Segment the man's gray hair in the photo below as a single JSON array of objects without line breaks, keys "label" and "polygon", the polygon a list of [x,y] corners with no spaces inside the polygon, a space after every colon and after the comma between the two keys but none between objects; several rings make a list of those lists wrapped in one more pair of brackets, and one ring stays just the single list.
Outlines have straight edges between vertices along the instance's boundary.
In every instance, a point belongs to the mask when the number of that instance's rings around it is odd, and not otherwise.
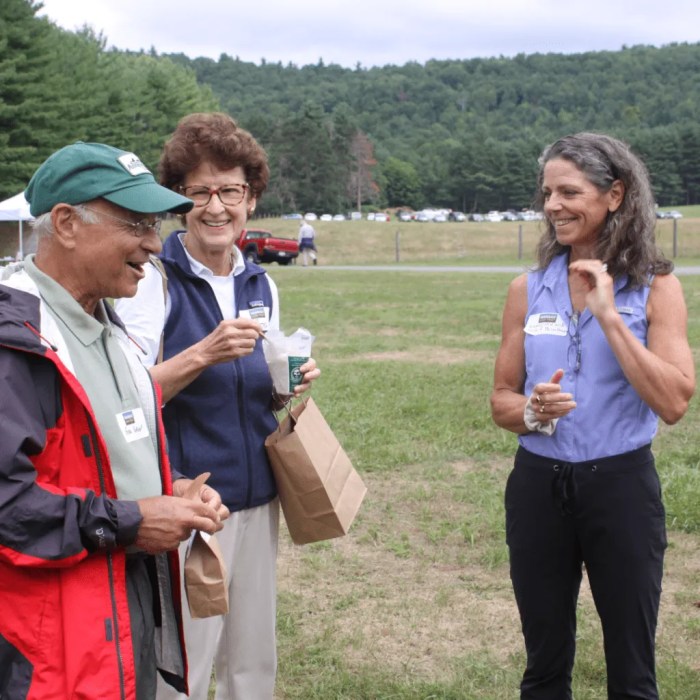
[{"label": "man's gray hair", "polygon": [[[51,212],[49,211],[41,215],[29,223],[39,239],[49,237],[55,233],[51,219]],[[81,204],[78,204],[73,207],[82,221],[87,224],[93,224],[98,223],[98,218],[96,214]]]}]

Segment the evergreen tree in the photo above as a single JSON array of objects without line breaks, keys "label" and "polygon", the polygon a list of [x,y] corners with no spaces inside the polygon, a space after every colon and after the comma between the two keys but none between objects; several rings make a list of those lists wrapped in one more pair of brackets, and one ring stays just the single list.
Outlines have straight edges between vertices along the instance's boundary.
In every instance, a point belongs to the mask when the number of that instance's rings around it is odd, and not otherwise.
[{"label": "evergreen tree", "polygon": [[47,77],[53,74],[51,67],[51,28],[47,21],[35,18],[36,12],[41,8],[41,4],[32,0],[4,0],[0,5],[0,197],[7,198],[24,189],[34,171],[46,153],[46,132],[48,119],[45,111],[50,105],[53,94]]},{"label": "evergreen tree", "polygon": [[399,207],[406,206],[417,209],[423,205],[419,176],[415,168],[412,164],[390,156],[381,167],[384,179],[387,205],[391,207]]}]

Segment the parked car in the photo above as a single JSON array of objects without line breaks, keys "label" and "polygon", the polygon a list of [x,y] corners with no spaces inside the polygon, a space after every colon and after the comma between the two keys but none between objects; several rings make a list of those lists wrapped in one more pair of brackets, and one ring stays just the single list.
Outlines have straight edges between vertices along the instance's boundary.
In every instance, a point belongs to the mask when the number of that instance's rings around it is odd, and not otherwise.
[{"label": "parked car", "polygon": [[405,222],[409,222],[413,220],[413,216],[412,216],[411,212],[405,211],[406,210],[401,210],[397,212],[397,217],[399,221]]},{"label": "parked car", "polygon": [[299,255],[298,241],[294,239],[276,236],[269,231],[261,229],[245,229],[235,243],[247,259],[255,263],[267,263],[276,262],[281,265],[287,265]]},{"label": "parked car", "polygon": [[483,215],[479,213],[470,213],[468,217],[469,221],[476,222],[483,222],[485,219],[484,215]]},{"label": "parked car", "polygon": [[434,221],[432,222],[437,222],[442,223],[440,222],[445,222],[448,220],[447,216],[443,213],[436,213],[432,220]]},{"label": "parked car", "polygon": [[538,219],[538,213],[532,210],[524,210],[517,213],[517,220],[522,221],[534,221]]},{"label": "parked car", "polygon": [[357,211],[352,211],[354,212],[351,212],[348,218],[354,221],[363,219],[362,218],[362,213]]},{"label": "parked car", "polygon": [[291,220],[300,220],[304,217],[299,213],[291,213],[289,214],[285,214],[281,217],[284,219]]},{"label": "parked car", "polygon": [[679,219],[683,217],[682,213],[676,210],[672,210],[668,212],[667,213],[667,218]]},{"label": "parked car", "polygon": [[[388,215],[384,212],[375,212],[374,215],[373,220],[377,222],[388,222],[390,219],[389,215]],[[368,217],[369,219],[369,214]]]},{"label": "parked car", "polygon": [[498,211],[492,210],[485,215],[484,220],[490,222],[499,222],[503,220],[502,214]]},{"label": "parked car", "polygon": [[304,215],[304,219],[308,221],[314,221],[318,218],[316,214],[312,212],[309,212]]},{"label": "parked car", "polygon": [[320,221],[326,221],[326,222],[334,220],[331,214],[323,214],[319,217],[320,219]]},{"label": "parked car", "polygon": [[459,211],[451,211],[448,216],[448,221],[462,222],[466,221],[466,217],[464,213]]},{"label": "parked car", "polygon": [[422,222],[426,222],[431,220],[430,216],[424,211],[421,211],[417,213],[415,217],[415,221]]},{"label": "parked car", "polygon": [[335,214],[337,215],[333,215],[332,220],[335,221],[345,221],[346,219],[345,215],[343,214]]}]

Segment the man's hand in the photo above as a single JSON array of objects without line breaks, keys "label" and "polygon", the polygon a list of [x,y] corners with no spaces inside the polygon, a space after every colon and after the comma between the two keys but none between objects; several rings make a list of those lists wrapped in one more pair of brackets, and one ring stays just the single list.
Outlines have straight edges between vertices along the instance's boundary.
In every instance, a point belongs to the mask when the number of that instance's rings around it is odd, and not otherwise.
[{"label": "man's hand", "polygon": [[[230,515],[228,507],[223,504],[219,493],[214,489],[204,484],[210,475],[209,471],[201,474],[194,480],[186,478],[177,479],[173,484],[173,491],[174,495],[184,498],[198,500],[211,506],[218,514],[220,521],[226,520]],[[223,527],[222,523],[219,528]]]},{"label": "man's hand", "polygon": [[139,528],[135,545],[146,552],[153,554],[176,549],[181,542],[189,538],[193,529],[202,530],[211,534],[222,528],[221,519],[216,509],[201,500],[193,500],[172,496],[156,496],[137,501],[143,519]]}]

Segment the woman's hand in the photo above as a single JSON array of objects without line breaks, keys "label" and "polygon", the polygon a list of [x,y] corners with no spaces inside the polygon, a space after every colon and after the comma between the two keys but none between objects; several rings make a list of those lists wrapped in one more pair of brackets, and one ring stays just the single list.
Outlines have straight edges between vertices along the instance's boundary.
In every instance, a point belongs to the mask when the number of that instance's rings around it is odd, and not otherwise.
[{"label": "woman's hand", "polygon": [[299,368],[303,376],[303,380],[301,384],[297,385],[294,390],[294,395],[298,396],[310,389],[312,382],[320,376],[321,370],[317,368],[315,360],[312,358],[309,358],[309,360]]},{"label": "woman's hand", "polygon": [[222,321],[211,333],[193,347],[198,348],[202,363],[208,366],[237,359],[251,354],[254,350],[256,342],[262,333],[261,326],[253,320],[244,318],[238,318]]},{"label": "woman's hand", "polygon": [[204,370],[213,365],[237,359],[251,354],[262,332],[261,326],[253,320],[244,318],[238,318],[230,320],[224,320],[206,337],[165,361],[155,365],[149,370],[154,380],[160,384],[162,391],[162,400],[166,403],[201,374]]},{"label": "woman's hand", "polygon": [[571,279],[572,295],[575,296],[576,289],[580,290],[585,298],[585,304],[594,316],[599,319],[610,311],[616,313],[615,308],[613,284],[613,277],[607,273],[607,265],[600,260],[594,259],[582,259],[572,262],[569,266],[569,270],[573,274]]},{"label": "woman's hand", "polygon": [[548,382],[541,382],[536,384],[530,397],[530,403],[535,412],[536,419],[541,423],[548,423],[553,419],[561,418],[571,412],[577,406],[572,394],[562,392],[560,382],[564,374],[564,369],[557,369]]}]

